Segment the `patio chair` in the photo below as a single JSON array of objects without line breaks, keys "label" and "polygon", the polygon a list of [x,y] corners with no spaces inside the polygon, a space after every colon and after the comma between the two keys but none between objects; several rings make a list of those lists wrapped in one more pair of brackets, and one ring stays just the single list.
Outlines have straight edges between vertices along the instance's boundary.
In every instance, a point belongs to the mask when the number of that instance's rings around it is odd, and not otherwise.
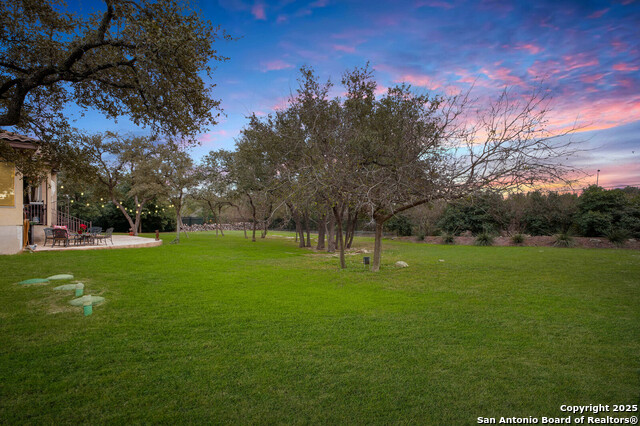
[{"label": "patio chair", "polygon": [[[44,228],[44,231],[45,237],[44,245],[45,247],[48,240],[52,240],[53,242],[53,228]],[[52,244],[53,246],[53,243]]]},{"label": "patio chair", "polygon": [[55,246],[56,242],[64,242],[65,247],[67,247],[69,243],[69,238],[68,231],[65,229],[53,229],[53,240],[52,247]]},{"label": "patio chair", "polygon": [[82,237],[80,234],[74,233],[69,233],[69,240],[72,241],[74,245],[82,245]]},{"label": "patio chair", "polygon": [[96,226],[92,227],[90,227],[87,232],[87,234],[90,238],[90,244],[92,244],[96,243],[96,241],[99,235],[102,231],[102,227]]},{"label": "patio chair", "polygon": [[114,228],[112,227],[113,228],[108,228],[105,232],[104,236],[103,234],[95,235],[99,245],[99,242],[104,240],[105,242],[105,246],[107,243],[107,239],[109,239],[110,240],[112,245],[113,245],[112,235]]}]

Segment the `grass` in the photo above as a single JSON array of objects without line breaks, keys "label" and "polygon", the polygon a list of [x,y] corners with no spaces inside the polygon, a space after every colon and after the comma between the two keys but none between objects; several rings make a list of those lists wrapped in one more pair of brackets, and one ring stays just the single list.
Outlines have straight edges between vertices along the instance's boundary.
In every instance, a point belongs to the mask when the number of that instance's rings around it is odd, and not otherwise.
[{"label": "grass", "polygon": [[[177,245],[166,244],[175,236],[164,235],[165,245],[157,248],[42,253],[0,257],[0,423],[347,423],[472,424],[478,416],[565,416],[559,405],[637,403],[639,395],[640,335],[640,253],[629,250],[597,250],[526,247],[486,247],[431,245],[385,241],[382,272],[376,274],[363,270],[362,255],[348,256],[348,271],[338,271],[337,258],[300,249],[282,233],[253,244],[234,232],[224,237],[195,233]],[[55,285],[18,286],[18,280],[70,272],[86,284],[86,293],[103,296],[108,300],[88,318],[66,304],[72,294],[51,291]],[[392,264],[401,259],[411,267],[397,270]],[[371,239],[357,239],[357,246],[372,247]]]}]

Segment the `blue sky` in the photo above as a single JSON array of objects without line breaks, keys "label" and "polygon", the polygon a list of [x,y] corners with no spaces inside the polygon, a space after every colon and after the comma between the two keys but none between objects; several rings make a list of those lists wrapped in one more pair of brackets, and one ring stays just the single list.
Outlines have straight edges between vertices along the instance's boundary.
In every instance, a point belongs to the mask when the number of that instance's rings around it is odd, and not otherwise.
[{"label": "blue sky", "polygon": [[[475,83],[474,92],[478,97],[494,96],[505,84],[526,91],[542,79],[554,94],[550,124],[559,128],[570,126],[575,120],[586,129],[579,137],[591,151],[575,161],[591,174],[601,168],[600,183],[606,186],[640,183],[640,2],[631,0],[605,1],[568,1],[426,0],[381,2],[365,1],[276,1],[222,0],[217,2],[201,0],[196,2],[204,17],[219,25],[238,40],[230,42],[219,42],[217,48],[229,61],[218,65],[213,78],[215,97],[221,100],[226,115],[218,126],[201,135],[201,145],[194,150],[195,158],[218,148],[232,149],[235,139],[250,113],[267,114],[284,105],[289,94],[295,90],[298,67],[312,65],[323,79],[331,78],[337,84],[343,70],[371,62],[382,90],[403,81],[410,83],[418,90],[439,92],[464,89]],[[88,130],[141,131],[125,119],[115,124],[91,111],[75,123]],[[96,1],[82,3],[83,13],[103,5]]]}]

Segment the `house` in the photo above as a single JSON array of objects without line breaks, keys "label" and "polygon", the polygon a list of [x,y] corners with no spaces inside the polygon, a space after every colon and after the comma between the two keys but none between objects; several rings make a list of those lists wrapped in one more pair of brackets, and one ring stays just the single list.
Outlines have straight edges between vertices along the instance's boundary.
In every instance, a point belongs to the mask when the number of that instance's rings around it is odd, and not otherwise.
[{"label": "house", "polygon": [[[55,170],[49,171],[41,181],[29,183],[16,169],[13,164],[0,159],[0,254],[14,254],[20,252],[27,243],[28,238],[24,221],[31,223],[31,243],[41,244],[44,240],[44,228],[55,224],[57,219],[56,202],[57,176]],[[7,143],[14,149],[32,151],[33,155],[37,155],[38,147],[36,139],[10,132],[0,131],[0,140]]]}]

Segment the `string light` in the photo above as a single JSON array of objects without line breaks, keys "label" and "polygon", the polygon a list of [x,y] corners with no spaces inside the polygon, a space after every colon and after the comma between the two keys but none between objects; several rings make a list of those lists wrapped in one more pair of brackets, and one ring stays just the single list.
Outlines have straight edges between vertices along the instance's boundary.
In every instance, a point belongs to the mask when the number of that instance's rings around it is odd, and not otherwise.
[{"label": "string light", "polygon": [[83,196],[84,194],[82,191],[80,195]]}]

